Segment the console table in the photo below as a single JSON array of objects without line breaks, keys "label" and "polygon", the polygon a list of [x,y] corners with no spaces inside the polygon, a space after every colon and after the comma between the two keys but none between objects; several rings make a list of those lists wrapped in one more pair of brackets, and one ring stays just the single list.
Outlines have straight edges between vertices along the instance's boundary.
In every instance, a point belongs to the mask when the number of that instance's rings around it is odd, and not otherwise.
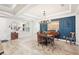
[{"label": "console table", "polygon": [[11,32],[11,40],[19,39],[18,38],[18,33],[14,32]]}]

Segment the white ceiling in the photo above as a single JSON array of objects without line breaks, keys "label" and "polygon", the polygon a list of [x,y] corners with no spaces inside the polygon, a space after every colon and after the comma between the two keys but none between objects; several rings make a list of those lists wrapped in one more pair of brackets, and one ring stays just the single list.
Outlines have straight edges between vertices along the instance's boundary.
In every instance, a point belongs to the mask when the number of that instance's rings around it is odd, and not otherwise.
[{"label": "white ceiling", "polygon": [[[59,4],[36,4],[36,5],[30,5],[28,8],[26,6],[24,10],[23,9],[21,13],[19,13],[19,17],[26,17],[27,16],[27,17],[32,17],[32,18],[40,19],[43,16],[43,11],[46,11],[46,16],[53,15],[53,14],[59,13],[59,12],[64,12],[69,10],[69,5],[59,5]],[[26,8],[27,8],[27,9]]]},{"label": "white ceiling", "polygon": [[17,18],[21,18],[22,20],[22,18],[27,19],[40,19],[42,16],[43,11],[45,10],[46,12],[47,17],[48,16],[53,15],[64,12],[69,11],[73,9],[74,12],[75,5],[77,8],[77,5],[61,4],[0,4],[0,17],[10,17],[15,18],[13,17]]},{"label": "white ceiling", "polygon": [[25,6],[23,3],[23,5],[17,4],[19,5],[9,4],[0,4],[0,11],[12,14],[15,14]]}]

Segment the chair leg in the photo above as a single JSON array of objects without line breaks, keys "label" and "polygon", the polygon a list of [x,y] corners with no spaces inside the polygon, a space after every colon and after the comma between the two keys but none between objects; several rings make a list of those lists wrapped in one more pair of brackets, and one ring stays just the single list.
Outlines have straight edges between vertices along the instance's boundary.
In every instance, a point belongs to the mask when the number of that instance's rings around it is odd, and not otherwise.
[{"label": "chair leg", "polygon": [[39,42],[38,45],[39,47]]},{"label": "chair leg", "polygon": [[43,49],[43,45],[42,43],[42,47]]},{"label": "chair leg", "polygon": [[66,42],[67,44],[67,40],[66,38]]},{"label": "chair leg", "polygon": [[52,42],[50,43],[53,48],[54,48],[54,42]]},{"label": "chair leg", "polygon": [[70,46],[72,44],[71,40],[70,42]]},{"label": "chair leg", "polygon": [[76,44],[77,43],[70,41],[70,45],[73,43],[75,46]]},{"label": "chair leg", "polygon": [[75,45],[76,45],[75,41],[74,44]]}]

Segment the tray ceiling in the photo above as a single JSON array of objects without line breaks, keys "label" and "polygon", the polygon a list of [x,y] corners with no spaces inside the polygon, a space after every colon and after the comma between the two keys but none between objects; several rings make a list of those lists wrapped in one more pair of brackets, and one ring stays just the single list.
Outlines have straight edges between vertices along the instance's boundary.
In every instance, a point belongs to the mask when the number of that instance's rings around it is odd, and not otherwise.
[{"label": "tray ceiling", "polygon": [[[70,11],[71,7],[71,5],[67,4],[0,4],[0,16],[7,17],[14,17],[18,18],[16,17],[23,18],[33,18],[38,19],[42,17],[42,14],[45,9],[46,13],[47,16],[56,14],[62,12]],[[74,9],[74,8],[73,7],[73,9]]]}]

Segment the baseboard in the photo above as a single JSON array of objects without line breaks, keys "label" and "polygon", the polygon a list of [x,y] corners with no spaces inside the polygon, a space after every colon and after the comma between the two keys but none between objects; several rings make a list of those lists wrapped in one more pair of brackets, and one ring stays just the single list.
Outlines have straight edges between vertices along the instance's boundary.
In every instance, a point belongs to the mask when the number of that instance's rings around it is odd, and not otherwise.
[{"label": "baseboard", "polygon": [[7,40],[1,40],[2,43],[7,42],[9,41]]},{"label": "baseboard", "polygon": [[77,42],[76,43],[79,47],[79,43]]},{"label": "baseboard", "polygon": [[[66,40],[60,39],[58,39],[58,40],[66,42]],[[79,46],[79,43],[77,41],[76,44],[77,45]],[[71,42],[69,41],[67,40],[67,42]]]}]

